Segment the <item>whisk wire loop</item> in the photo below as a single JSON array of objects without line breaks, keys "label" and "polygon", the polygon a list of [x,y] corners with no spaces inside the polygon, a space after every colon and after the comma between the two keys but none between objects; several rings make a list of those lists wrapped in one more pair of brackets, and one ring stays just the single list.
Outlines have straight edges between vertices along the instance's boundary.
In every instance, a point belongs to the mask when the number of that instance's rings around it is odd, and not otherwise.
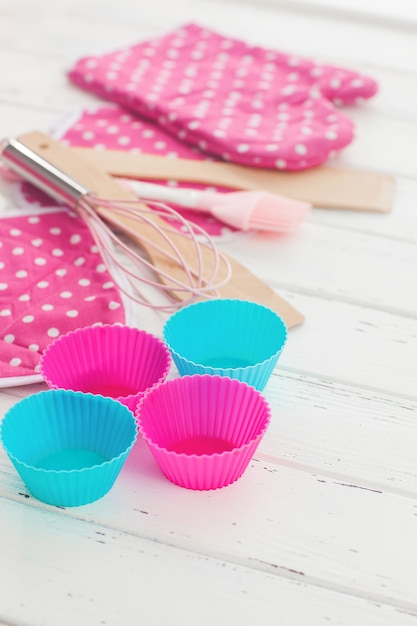
[{"label": "whisk wire loop", "polygon": [[[141,204],[138,208],[138,200],[109,200],[90,193],[79,197],[75,209],[89,227],[104,263],[118,288],[137,303],[156,309],[169,312],[200,299],[218,297],[218,289],[229,281],[232,271],[227,257],[219,251],[213,239],[199,226],[191,223],[171,207],[161,202],[147,201],[148,206]],[[137,239],[138,230],[129,227],[129,222],[139,223],[144,231],[140,236],[140,241],[182,269],[185,280],[181,280],[151,262],[124,242],[107,223],[108,211],[119,214],[129,219],[123,230]],[[194,267],[190,266],[174,240],[179,237],[187,239],[193,243],[195,254]],[[144,294],[139,284],[150,286],[166,296],[171,303],[158,304]],[[130,286],[129,292],[114,273],[115,266],[122,270]],[[149,227],[158,233],[162,245],[158,245],[154,239],[146,236],[144,227]],[[210,273],[204,261],[201,249],[206,249],[210,254]],[[130,260],[133,270],[120,260],[117,250]],[[155,276],[168,282],[154,281]],[[156,224],[155,213],[160,218]],[[221,268],[222,276],[217,278]],[[180,225],[172,227],[172,223]]]}]

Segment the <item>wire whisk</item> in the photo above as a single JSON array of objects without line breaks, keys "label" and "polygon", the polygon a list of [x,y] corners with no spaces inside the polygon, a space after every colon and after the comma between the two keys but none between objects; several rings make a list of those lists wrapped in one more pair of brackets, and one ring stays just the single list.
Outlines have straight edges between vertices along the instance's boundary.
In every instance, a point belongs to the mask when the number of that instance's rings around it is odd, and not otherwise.
[{"label": "wire whisk", "polygon": [[[59,162],[59,168],[14,138],[4,142],[1,147],[3,163],[12,171],[75,211],[87,224],[105,264],[117,287],[137,303],[163,311],[169,312],[199,299],[217,297],[219,289],[229,281],[232,274],[231,266],[227,257],[219,251],[214,241],[205,230],[182,217],[177,211],[165,204],[153,201],[142,204],[131,191],[121,186],[105,173],[93,168],[82,169],[83,165],[77,164],[65,148],[55,145],[47,138],[48,142],[41,146]],[[120,235],[120,231],[139,246],[138,250],[127,244]],[[121,269],[130,289],[125,287],[114,268]],[[155,301],[155,294],[163,294],[166,300],[161,303]],[[77,173],[83,181],[88,180],[89,188],[78,182]],[[145,292],[148,286],[154,291],[150,298]]]},{"label": "wire whisk", "polygon": [[[138,210],[136,201],[123,200],[109,201],[88,193],[80,199],[75,209],[88,226],[106,266],[118,288],[137,303],[163,311],[169,312],[203,298],[218,297],[218,289],[227,283],[231,276],[231,267],[227,257],[220,252],[213,240],[203,228],[188,221],[172,208],[163,203],[149,201]],[[142,245],[164,254],[173,264],[181,268],[186,280],[181,280],[157,267],[142,254],[124,241],[119,234],[102,219],[99,212],[102,208],[111,210],[113,213],[125,216],[141,225],[147,225],[154,228],[165,244],[163,248],[143,234],[141,240]],[[195,249],[196,269],[189,266],[180,249],[176,244],[173,236],[187,238]],[[143,285],[149,286],[164,294],[170,304],[159,304],[150,300],[143,290]],[[211,254],[213,261],[211,271],[207,276],[202,253],[202,247]],[[128,291],[112,270],[116,267],[121,268],[132,290]],[[120,260],[117,249],[130,261],[130,266]],[[124,233],[135,237],[136,232],[126,227]],[[155,222],[155,214],[164,219],[164,225]],[[223,279],[217,278],[223,264]],[[170,226],[168,222],[176,223],[180,226]],[[185,296],[179,300],[180,293]]]}]

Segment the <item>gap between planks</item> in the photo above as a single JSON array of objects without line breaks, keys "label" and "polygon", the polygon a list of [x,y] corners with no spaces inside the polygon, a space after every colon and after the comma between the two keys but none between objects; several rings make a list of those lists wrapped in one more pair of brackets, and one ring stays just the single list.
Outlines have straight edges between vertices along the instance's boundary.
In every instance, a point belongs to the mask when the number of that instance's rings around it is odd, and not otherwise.
[{"label": "gap between planks", "polygon": [[[355,588],[319,577],[309,575],[302,571],[294,569],[289,566],[254,557],[241,558],[222,552],[209,551],[205,552],[198,550],[193,546],[180,545],[173,541],[167,541],[167,537],[161,538],[121,529],[114,525],[87,519],[75,514],[76,509],[64,509],[71,519],[89,529],[93,528],[95,533],[99,535],[105,535],[105,531],[117,532],[125,537],[132,537],[149,545],[156,544],[161,547],[175,550],[185,554],[190,554],[212,562],[218,562],[262,574],[266,574],[275,578],[296,582],[311,587],[357,599],[365,600],[374,604],[392,608],[411,616],[417,617],[417,604],[412,602],[404,601],[385,595],[363,591],[359,588]],[[31,498],[31,502],[7,498],[8,502],[19,506],[32,507],[47,515],[57,515],[57,511],[53,511],[42,503]],[[64,515],[60,511],[58,515]]]}]

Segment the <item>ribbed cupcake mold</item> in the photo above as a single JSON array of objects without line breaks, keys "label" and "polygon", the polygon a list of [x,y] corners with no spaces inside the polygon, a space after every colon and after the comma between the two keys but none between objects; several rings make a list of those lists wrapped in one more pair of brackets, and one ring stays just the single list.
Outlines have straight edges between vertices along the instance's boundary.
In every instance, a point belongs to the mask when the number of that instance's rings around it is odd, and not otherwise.
[{"label": "ribbed cupcake mold", "polygon": [[115,324],[90,326],[71,331],[52,341],[41,356],[40,365],[40,372],[49,387],[53,389],[68,389],[102,395],[117,399],[134,413],[138,399],[142,396],[145,391],[163,382],[167,377],[171,364],[171,355],[164,342],[148,332],[132,327]]},{"label": "ribbed cupcake mold", "polygon": [[127,407],[116,401],[102,396],[67,390],[48,390],[33,394],[21,400],[9,409],[0,425],[0,439],[5,450],[20,476],[33,496],[49,504],[72,507],[90,503],[104,496],[112,487],[137,438],[137,425],[132,413]]},{"label": "ribbed cupcake mold", "polygon": [[264,389],[275,367],[287,340],[287,328],[282,318],[269,308],[250,301],[234,299],[213,299],[195,303],[181,309],[172,315],[165,324],[163,330],[163,337],[170,350],[175,364],[180,375],[207,374],[236,378],[260,390]]},{"label": "ribbed cupcake mold", "polygon": [[261,393],[254,388],[239,380],[213,375],[193,375],[174,379],[149,392],[139,401],[136,412],[139,428],[156,462],[165,476],[175,484],[189,489],[206,490],[221,488],[234,482],[244,473],[270,423],[271,413],[269,405]]}]

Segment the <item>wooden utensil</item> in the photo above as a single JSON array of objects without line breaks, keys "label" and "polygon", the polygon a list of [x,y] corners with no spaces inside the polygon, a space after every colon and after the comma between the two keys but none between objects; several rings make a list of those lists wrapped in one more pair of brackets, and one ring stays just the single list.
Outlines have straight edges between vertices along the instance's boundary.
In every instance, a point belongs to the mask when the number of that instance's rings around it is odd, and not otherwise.
[{"label": "wooden utensil", "polygon": [[109,150],[97,150],[75,147],[70,149],[76,155],[91,162],[96,166],[114,176],[130,178],[156,180],[174,179],[180,181],[215,185],[244,190],[263,190],[310,203],[314,206],[324,208],[363,211],[386,212],[392,208],[395,188],[394,177],[376,172],[355,169],[321,166],[299,172],[285,172],[255,168],[225,162],[207,161],[165,157],[145,154],[133,154],[125,151]]}]

